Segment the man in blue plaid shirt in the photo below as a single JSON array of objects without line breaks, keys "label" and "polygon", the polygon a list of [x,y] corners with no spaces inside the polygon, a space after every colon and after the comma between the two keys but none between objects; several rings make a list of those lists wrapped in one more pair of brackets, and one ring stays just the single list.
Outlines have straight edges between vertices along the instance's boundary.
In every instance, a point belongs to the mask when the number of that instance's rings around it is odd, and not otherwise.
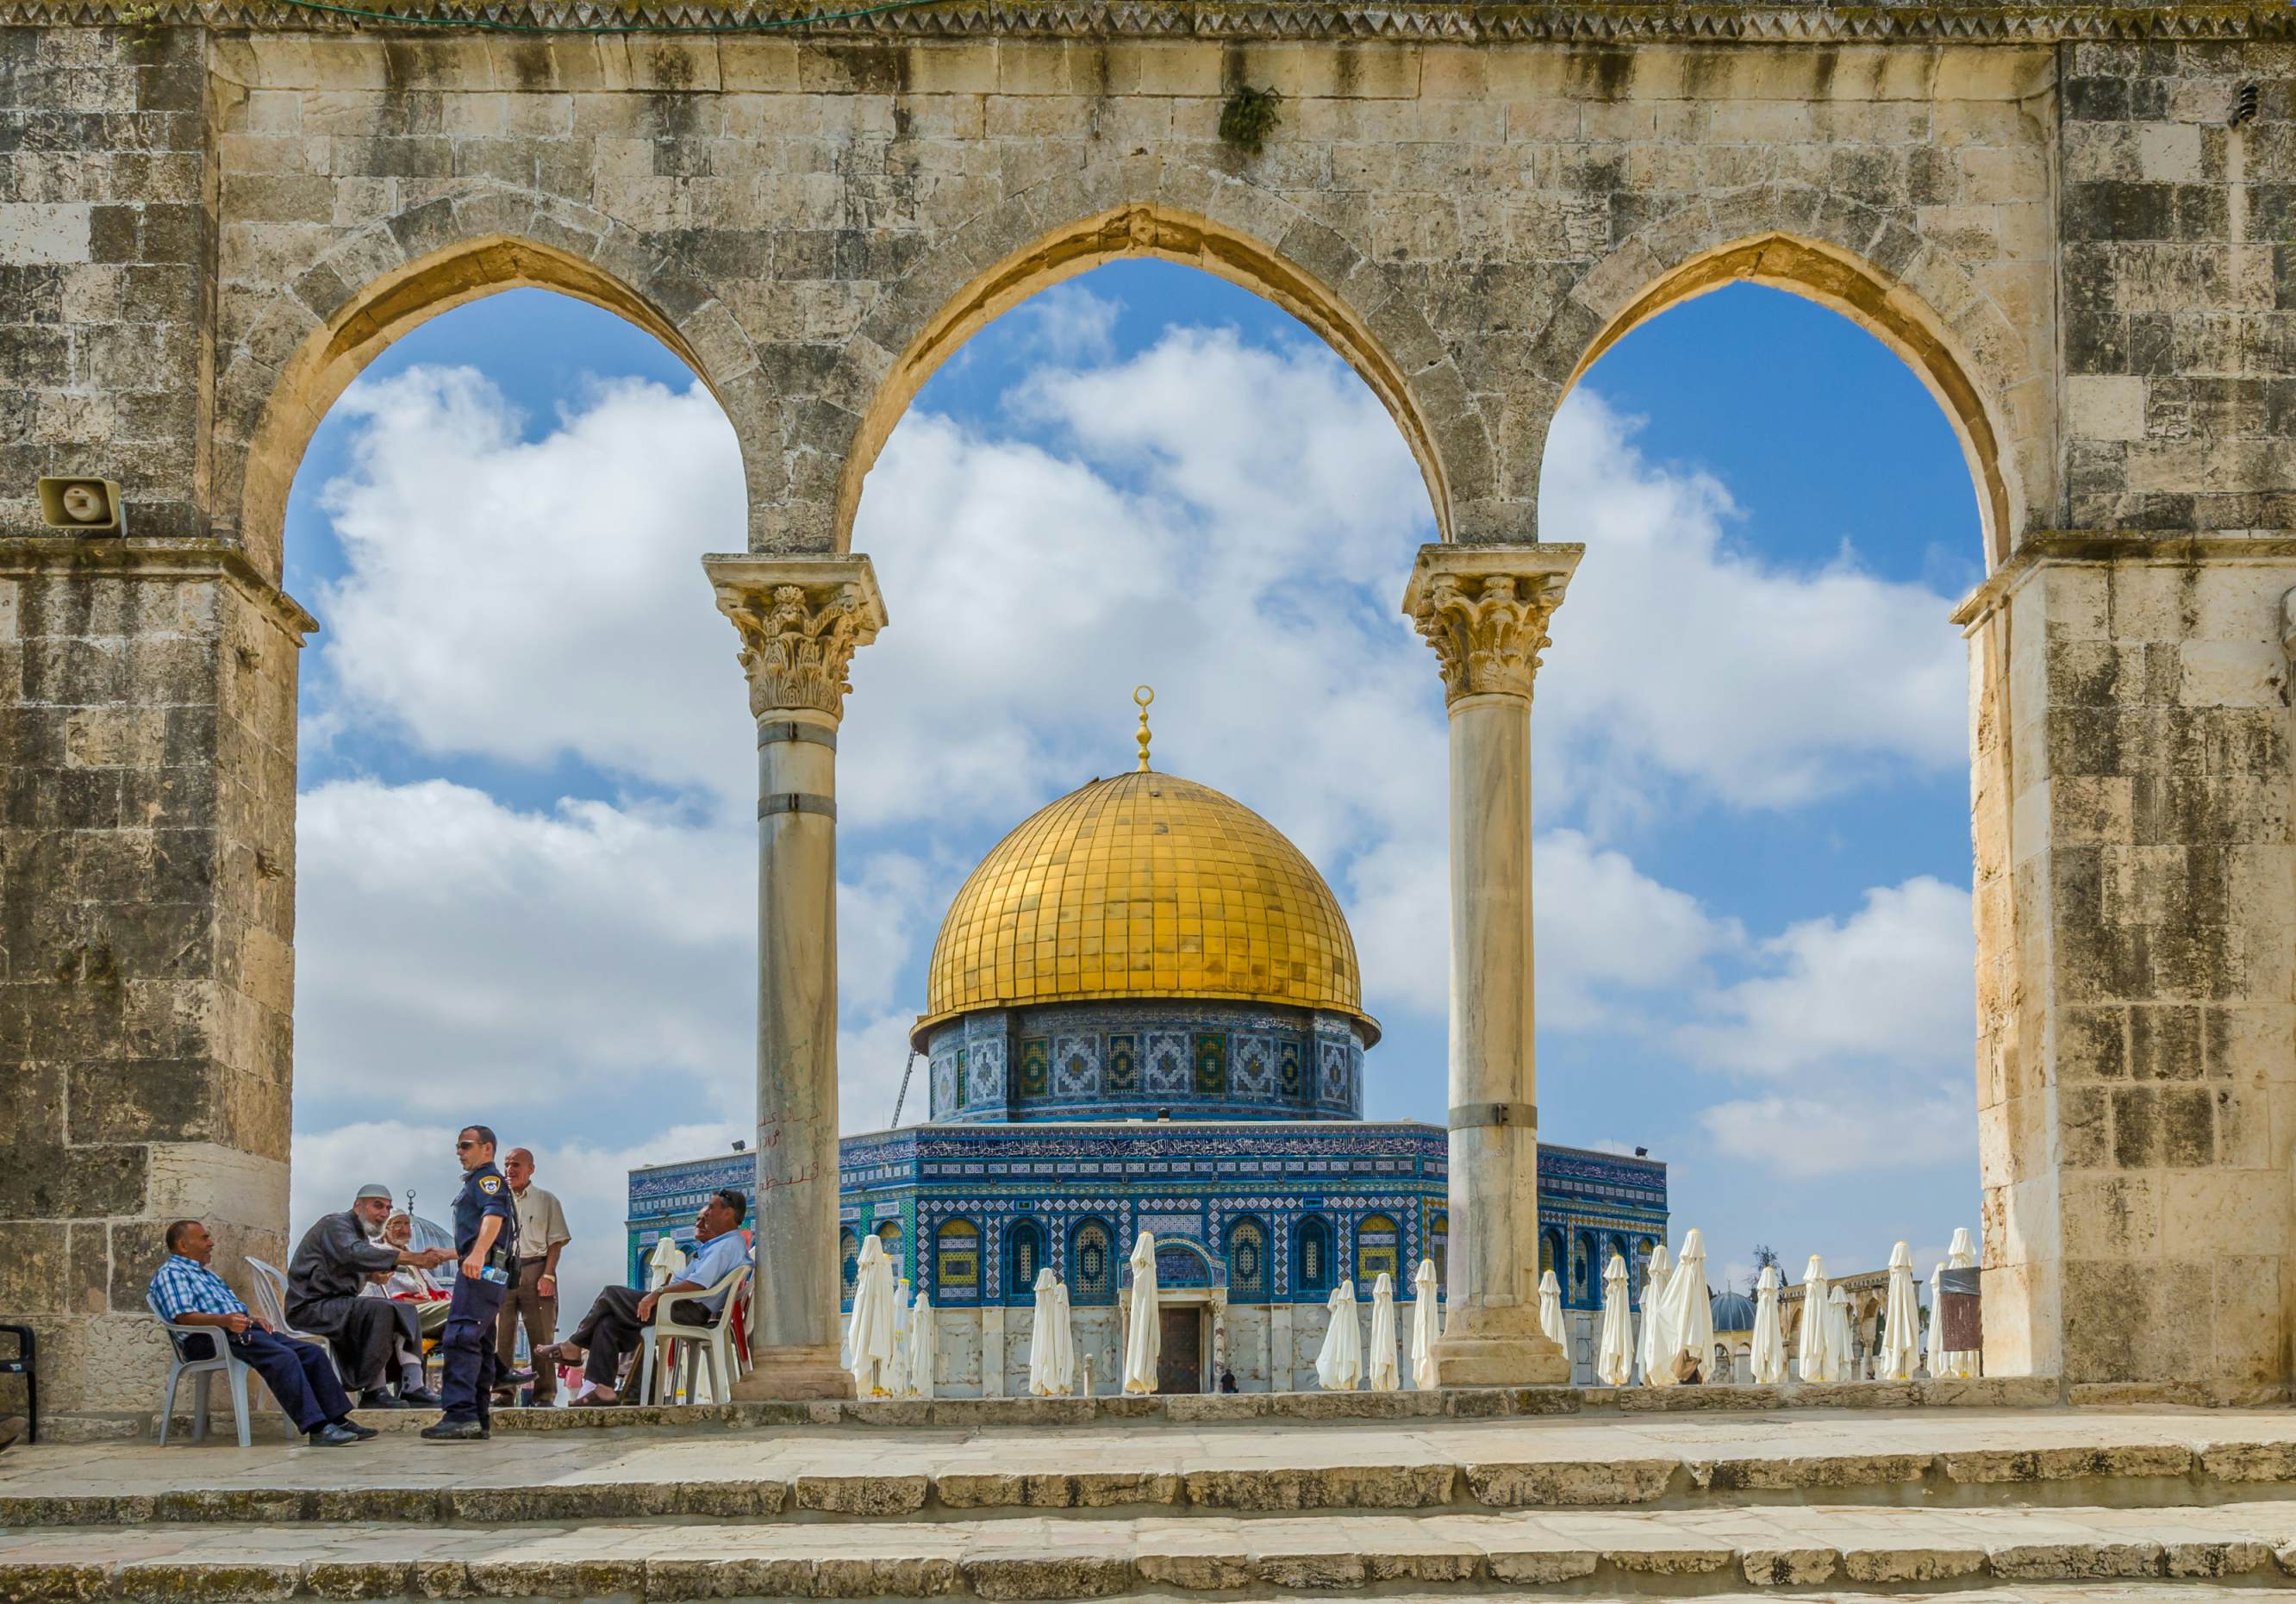
[{"label": "man in blue plaid shirt", "polygon": [[216,1357],[216,1341],[226,1342],[230,1356],[254,1369],[314,1446],[343,1446],[375,1436],[375,1431],[348,1420],[351,1406],[324,1346],[281,1338],[250,1313],[225,1281],[209,1267],[215,1244],[203,1224],[192,1219],[171,1223],[165,1236],[169,1255],[152,1278],[147,1295],[160,1316],[172,1325],[217,1327],[218,1334],[171,1335],[185,1360]]}]

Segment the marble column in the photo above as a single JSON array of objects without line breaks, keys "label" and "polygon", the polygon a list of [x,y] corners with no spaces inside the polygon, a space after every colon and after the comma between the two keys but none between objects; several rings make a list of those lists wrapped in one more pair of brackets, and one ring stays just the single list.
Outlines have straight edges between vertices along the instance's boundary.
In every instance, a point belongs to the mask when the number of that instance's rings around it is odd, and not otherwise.
[{"label": "marble column", "polygon": [[736,1398],[852,1397],[853,1380],[839,1365],[840,1282],[837,1260],[839,1168],[838,1133],[835,750],[851,658],[886,622],[871,563],[861,555],[791,557],[737,553],[703,559],[720,610],[735,624],[758,738],[759,921],[755,1230],[758,1263],[750,1338],[753,1369],[734,1387]]},{"label": "marble column", "polygon": [[1533,682],[1549,620],[1585,548],[1575,544],[1505,547],[1437,544],[1422,547],[1403,607],[1439,656],[1449,718],[1451,912],[1448,1148],[1449,1246],[1446,1323],[1433,1356],[1442,1386],[1567,1384],[1570,1357],[1538,1327],[1538,1124],[1533,1037],[1530,716]]}]

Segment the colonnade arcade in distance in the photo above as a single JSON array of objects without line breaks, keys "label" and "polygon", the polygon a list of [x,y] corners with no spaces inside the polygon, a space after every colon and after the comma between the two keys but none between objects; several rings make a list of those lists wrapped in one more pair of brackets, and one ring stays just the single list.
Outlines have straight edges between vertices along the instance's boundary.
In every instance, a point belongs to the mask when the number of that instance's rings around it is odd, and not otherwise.
[{"label": "colonnade arcade in distance", "polygon": [[[10,44],[52,70],[11,77],[26,115],[102,104],[58,195],[3,240],[22,256],[26,338],[62,346],[21,376],[41,423],[23,485],[0,486],[12,1120],[31,1158],[0,1186],[5,1222],[28,1242],[20,1314],[45,1338],[62,1414],[148,1411],[159,1367],[132,1268],[174,1217],[215,1227],[221,1266],[277,1261],[301,1206],[290,1136],[453,1123],[437,1089],[313,1060],[313,999],[382,1018],[315,941],[312,843],[363,843],[324,889],[385,906],[392,826],[438,843],[495,832],[536,904],[754,828],[755,1229],[761,1264],[742,1397],[840,1396],[840,1137],[915,1047],[935,1128],[1135,1117],[1114,1039],[1186,1034],[1190,1090],[1273,1142],[1431,1128],[1411,1161],[1431,1187],[1322,1223],[1341,1269],[1443,1246],[1446,1385],[1562,1383],[1574,1357],[1538,1321],[1541,1146],[1693,1153],[1668,1212],[1713,1223],[1710,1280],[1737,1281],[1839,1195],[1878,1203],[1840,1252],[1981,1238],[1988,1371],[2236,1397],[2284,1384],[2296,895],[2288,875],[2282,276],[2257,186],[2292,159],[2275,133],[2284,47],[2230,10],[2206,40],[2096,40],[2041,5],[1816,42],[1734,14],[1726,37],[1654,20],[1631,47],[1562,40],[1534,9],[1472,37],[1130,37],[1135,20],[1044,19],[1026,34],[923,6],[705,39],[439,29],[419,50],[315,13],[263,23],[205,11],[160,37],[24,18]],[[1098,975],[1056,927],[1021,953],[1021,893],[950,926],[1003,830],[1131,766],[1124,700],[1139,680],[1163,688],[1150,770],[1240,807],[1271,831],[1252,872],[1298,857],[1308,872],[1214,934],[1091,886]],[[652,439],[690,483],[631,478],[626,520],[651,499],[695,512],[682,556],[633,539],[521,549],[524,571],[406,533],[426,489],[498,490],[484,456],[521,459],[533,495]],[[1704,424],[1654,371],[1670,330],[1772,362],[1848,349],[1813,318],[1902,368],[1835,367],[1835,412],[1904,391],[1901,438],[1844,444],[1802,488],[1742,394],[1698,397]],[[527,341],[552,381],[504,381],[473,333],[478,380],[387,353],[442,314],[474,330],[543,291],[614,314],[668,356],[586,397],[577,351]],[[550,640],[552,603],[707,593],[726,627],[676,670]],[[598,1109],[693,1095],[707,1133],[743,1126],[719,1025],[625,1052],[568,1101]],[[1236,394],[1313,400],[1355,429],[1365,394],[1387,420],[1302,465],[1210,451],[1205,415]],[[1842,457],[1870,473],[1916,435],[1959,459],[1970,495],[1844,508]],[[931,527],[999,478],[1067,496],[1067,542]],[[1349,531],[1318,546],[1268,487],[1386,495],[1384,543]],[[1186,269],[1258,299],[1166,330],[1151,319]],[[1044,1084],[1099,1092],[1031,1112],[1031,1008],[1061,1013],[1075,1054],[1047,1027]],[[1068,608],[1147,662],[1041,652]],[[1290,1281],[1308,1205],[1271,1202],[1253,1222]],[[1970,763],[1971,858],[1945,851],[1934,804]],[[1226,1204],[1191,1204],[1207,1280],[1234,1273]],[[51,527],[33,492],[63,478],[117,525]],[[1269,632],[1219,680],[1200,652],[1207,619]],[[1301,1052],[1296,1103],[1249,1106],[1264,1036],[1277,1086],[1289,1037]],[[712,953],[721,1019],[726,925],[668,929],[659,951]],[[1899,1129],[1857,1120],[1845,1065],[1899,1099]],[[488,608],[512,650],[471,660],[416,649],[478,639]],[[427,487],[390,447],[435,443],[455,484]],[[1078,553],[1158,550],[1144,583]],[[1190,872],[1143,848],[1152,902]],[[444,1062],[502,1036],[419,1037]]]}]

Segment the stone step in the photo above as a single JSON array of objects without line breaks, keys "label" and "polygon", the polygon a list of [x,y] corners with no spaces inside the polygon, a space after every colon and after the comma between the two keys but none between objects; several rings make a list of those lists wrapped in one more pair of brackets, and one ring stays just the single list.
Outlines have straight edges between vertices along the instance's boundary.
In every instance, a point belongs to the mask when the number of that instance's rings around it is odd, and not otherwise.
[{"label": "stone step", "polygon": [[1298,1427],[1288,1422],[1193,1428],[1142,1423],[1098,1431],[798,1428],[775,1432],[700,1430],[498,1437],[487,1444],[440,1447],[399,1436],[336,1454],[261,1438],[246,1452],[218,1437],[201,1446],[104,1445],[18,1450],[0,1462],[0,1526],[343,1520],[480,1524],[667,1517],[751,1519],[955,1518],[1063,1508],[1200,1517],[1236,1511],[1754,1506],[1808,1502],[1954,1508],[2005,1504],[2136,1507],[2242,1501],[2296,1479],[2296,1413],[2057,1412],[1809,1414],[1782,1420],[1698,1417],[1658,1421],[1508,1420]]},{"label": "stone step", "polygon": [[2296,1574],[2296,1499],[2169,1510],[1889,1510],[1833,1506],[1642,1512],[1556,1510],[1506,1514],[1209,1516],[1191,1520],[1046,1516],[865,1524],[629,1522],[447,1528],[366,1524],[50,1528],[0,1534],[0,1600],[11,1604],[99,1599],[235,1601],[291,1599],[618,1598],[653,1604],[709,1598],[909,1598],[963,1595],[988,1600],[1093,1600],[1136,1591],[1294,1592],[1414,1588],[1471,1596],[1495,1587],[1666,1594],[1848,1587],[1932,1592],[2080,1581],[2197,1580],[2270,1583]]}]

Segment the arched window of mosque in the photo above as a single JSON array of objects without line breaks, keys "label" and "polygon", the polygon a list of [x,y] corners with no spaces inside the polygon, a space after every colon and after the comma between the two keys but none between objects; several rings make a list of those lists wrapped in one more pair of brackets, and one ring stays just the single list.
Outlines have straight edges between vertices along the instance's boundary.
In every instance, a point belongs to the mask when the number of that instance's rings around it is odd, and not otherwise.
[{"label": "arched window of mosque", "polygon": [[1556,1255],[1554,1239],[1549,1234],[1542,1233],[1539,1239],[1539,1268],[1542,1275],[1554,1270]]},{"label": "arched window of mosque", "polygon": [[1032,1221],[1022,1220],[1012,1226],[1008,1232],[1010,1264],[1009,1291],[1015,1299],[1033,1297],[1034,1284],[1044,1260],[1044,1239],[1041,1228]]},{"label": "arched window of mosque", "polygon": [[936,1286],[945,1297],[955,1293],[971,1297],[979,1289],[980,1234],[978,1226],[966,1219],[949,1219],[938,1227]]},{"label": "arched window of mosque", "polygon": [[887,1220],[876,1228],[876,1232],[893,1267],[892,1273],[897,1281],[908,1273],[904,1256],[902,1226],[898,1220]]},{"label": "arched window of mosque", "polygon": [[1302,1221],[1299,1230],[1298,1241],[1299,1283],[1303,1291],[1323,1291],[1329,1286],[1331,1251],[1329,1227],[1321,1217],[1310,1216]]},{"label": "arched window of mosque", "polygon": [[1434,1265],[1439,1289],[1447,1285],[1447,1211],[1440,1211],[1430,1215],[1427,1230],[1428,1256]]},{"label": "arched window of mosque", "polygon": [[1357,1274],[1359,1281],[1370,1283],[1382,1273],[1399,1280],[1400,1233],[1394,1220],[1382,1213],[1365,1215],[1358,1226],[1357,1236]]},{"label": "arched window of mosque", "polygon": [[1647,1283],[1650,1262],[1657,1248],[1654,1240],[1647,1235],[1638,1239],[1635,1252],[1629,1258],[1629,1266],[1632,1289],[1638,1300]]},{"label": "arched window of mosque", "polygon": [[1071,1301],[1077,1303],[1107,1303],[1112,1299],[1111,1236],[1107,1224],[1097,1219],[1087,1219],[1078,1223],[1072,1237],[1070,1256],[1071,1268],[1070,1283]]},{"label": "arched window of mosque", "polygon": [[856,1232],[849,1226],[840,1231],[840,1256],[843,1297],[849,1302],[855,1292],[857,1281],[858,1238]]},{"label": "arched window of mosque", "polygon": [[1583,1297],[1588,1293],[1593,1284],[1595,1249],[1594,1238],[1590,1232],[1579,1232],[1576,1242],[1572,1259],[1570,1291],[1573,1296]]},{"label": "arched window of mosque", "polygon": [[1229,1228],[1227,1246],[1231,1297],[1264,1296],[1266,1292],[1266,1233],[1264,1225],[1254,1217],[1236,1220]]}]

